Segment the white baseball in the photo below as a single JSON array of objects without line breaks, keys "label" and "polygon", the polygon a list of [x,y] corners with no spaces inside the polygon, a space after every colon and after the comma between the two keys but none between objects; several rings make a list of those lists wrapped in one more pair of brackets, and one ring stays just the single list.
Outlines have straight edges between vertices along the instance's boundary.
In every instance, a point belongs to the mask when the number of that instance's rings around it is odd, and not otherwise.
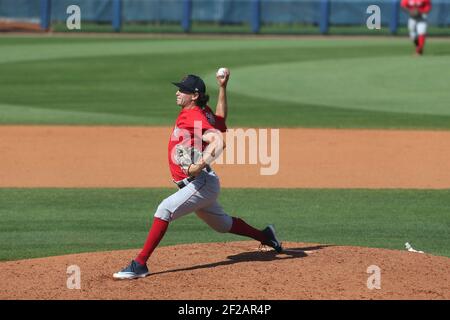
[{"label": "white baseball", "polygon": [[222,77],[220,78],[224,78],[226,74],[226,69],[222,67],[223,68],[219,68],[217,72],[217,76]]}]

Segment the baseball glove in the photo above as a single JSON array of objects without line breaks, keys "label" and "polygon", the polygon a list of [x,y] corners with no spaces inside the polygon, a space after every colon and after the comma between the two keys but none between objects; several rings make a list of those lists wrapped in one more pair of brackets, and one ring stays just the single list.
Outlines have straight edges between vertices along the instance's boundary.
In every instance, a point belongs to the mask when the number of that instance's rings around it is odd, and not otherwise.
[{"label": "baseball glove", "polygon": [[180,166],[185,174],[188,174],[189,165],[198,163],[199,161],[202,157],[202,152],[193,147],[191,147],[183,146],[182,144],[178,144],[176,147],[175,154],[175,159],[176,161]]}]

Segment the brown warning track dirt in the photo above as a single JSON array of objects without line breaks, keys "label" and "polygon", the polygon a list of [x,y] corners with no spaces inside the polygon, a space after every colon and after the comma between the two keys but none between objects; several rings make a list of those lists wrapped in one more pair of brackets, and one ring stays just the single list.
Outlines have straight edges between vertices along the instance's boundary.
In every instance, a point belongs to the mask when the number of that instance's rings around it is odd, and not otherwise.
[{"label": "brown warning track dirt", "polygon": [[[148,263],[152,274],[145,279],[131,280],[114,280],[111,275],[127,264],[139,251],[134,250],[81,254],[7,262],[0,262],[0,299],[157,299],[161,300],[192,299],[408,299],[450,299],[450,258],[401,251],[304,243],[285,243],[286,253],[276,255],[274,251],[260,252],[255,241],[196,244],[162,247],[156,250]],[[68,277],[67,268],[73,265],[79,266],[81,273],[81,289],[67,289]],[[377,265],[381,273],[380,289],[367,289],[368,278],[373,274],[367,272],[368,266]]]},{"label": "brown warning track dirt", "polygon": [[[450,188],[450,131],[357,130],[327,129],[280,129],[280,161],[278,174],[265,176],[260,174],[261,167],[265,167],[258,158],[257,164],[237,165],[224,164],[214,166],[221,179],[222,187],[287,188],[397,188],[442,189]],[[167,163],[167,145],[171,131],[170,127],[111,127],[25,126],[0,126],[0,187],[173,187]]]},{"label": "brown warning track dirt", "polygon": [[39,32],[41,33],[46,31],[42,30],[40,24],[38,23],[33,23],[21,21],[17,21],[6,19],[1,19],[0,17],[0,32],[10,32],[14,33],[19,32],[24,32],[28,33],[35,32]]}]

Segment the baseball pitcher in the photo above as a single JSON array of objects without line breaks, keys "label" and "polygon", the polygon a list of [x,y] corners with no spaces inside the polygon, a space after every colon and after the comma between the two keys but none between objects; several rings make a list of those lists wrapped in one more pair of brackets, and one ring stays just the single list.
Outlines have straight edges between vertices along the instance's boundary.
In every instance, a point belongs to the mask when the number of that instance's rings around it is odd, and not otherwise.
[{"label": "baseball pitcher", "polygon": [[207,104],[210,97],[206,94],[206,86],[202,79],[195,75],[188,75],[179,82],[172,83],[179,88],[176,93],[176,102],[181,109],[169,140],[168,149],[168,159],[170,171],[174,182],[178,188],[176,192],[161,202],[156,211],[150,231],[141,251],[128,266],[112,276],[117,279],[126,279],[143,278],[150,274],[147,265],[147,261],[167,231],[169,223],[185,215],[193,212],[208,225],[217,232],[235,234],[251,238],[271,247],[279,253],[282,252],[282,246],[276,237],[274,228],[271,224],[263,230],[259,230],[247,224],[244,220],[228,215],[217,201],[220,191],[220,185],[218,176],[211,167],[212,162],[219,156],[225,145],[221,132],[227,131],[226,122],[228,107],[227,102],[226,89],[230,74],[229,70],[225,68],[225,73],[216,75],[219,90],[218,101],[215,114]]},{"label": "baseball pitcher", "polygon": [[427,16],[431,9],[431,0],[401,0],[401,6],[404,10],[408,12],[409,16],[408,22],[408,26],[410,37],[413,41],[415,45],[417,55],[422,55],[424,50],[425,41],[427,28]]}]

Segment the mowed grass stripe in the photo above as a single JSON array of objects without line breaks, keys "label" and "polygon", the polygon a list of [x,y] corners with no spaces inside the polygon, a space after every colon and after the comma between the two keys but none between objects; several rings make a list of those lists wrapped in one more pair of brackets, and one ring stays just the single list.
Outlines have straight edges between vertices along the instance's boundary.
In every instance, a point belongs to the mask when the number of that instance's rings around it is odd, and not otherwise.
[{"label": "mowed grass stripe", "polygon": [[[449,116],[450,112],[448,105],[450,93],[447,89],[449,76],[445,70],[450,70],[450,59],[445,56],[432,56],[425,59],[417,59],[417,57],[383,57],[361,58],[283,63],[236,68],[233,73],[236,79],[231,89],[240,93],[282,102],[299,102],[349,109],[359,109],[389,112],[442,115]],[[416,76],[411,76],[411,70],[415,71]],[[259,81],[266,77],[271,81]],[[423,79],[435,79],[424,83]]]},{"label": "mowed grass stripe", "polygon": [[[274,223],[282,240],[287,241],[310,242],[387,248],[403,250],[405,242],[410,242],[416,248],[435,255],[450,256],[450,190],[388,190],[252,189],[224,189],[221,194],[220,202],[229,214],[243,218],[255,227],[262,228],[269,223]],[[0,260],[9,260],[84,252],[136,248],[140,248],[145,240],[155,210],[160,201],[172,193],[173,189],[0,189]],[[233,235],[216,233],[194,215],[189,215],[172,223],[162,245],[185,243],[245,240],[245,238]]]},{"label": "mowed grass stripe", "polygon": [[[148,55],[157,54],[183,54],[207,52],[226,51],[227,53],[250,49],[261,50],[268,50],[275,49],[279,51],[290,48],[301,49],[310,48],[351,47],[360,46],[360,40],[350,39],[346,40],[288,39],[224,39],[218,38],[203,39],[187,38],[171,39],[131,39],[117,38],[105,39],[104,37],[94,38],[32,38],[18,37],[20,38],[0,38],[0,46],[2,50],[0,54],[0,63],[54,59],[70,59],[88,57],[122,55],[135,55],[144,54]],[[402,46],[401,42],[393,39],[370,39],[365,45],[370,47],[381,46]],[[435,40],[439,43],[446,41]]]},{"label": "mowed grass stripe", "polygon": [[[444,89],[437,96],[424,91],[442,86],[442,79],[427,76],[411,88],[402,79],[417,79],[409,41],[405,39],[339,40],[251,39],[170,40],[140,39],[75,39],[53,38],[32,39],[22,38],[5,38],[0,40],[0,85],[0,124],[69,124],[92,125],[172,125],[179,109],[175,103],[175,88],[171,83],[189,72],[205,76],[213,107],[218,97],[213,72],[220,66],[229,66],[233,72],[229,87],[229,99],[230,109],[228,125],[232,127],[310,127],[355,128],[450,128],[450,115],[433,115],[433,107],[439,107],[438,113],[442,113]],[[361,90],[352,90],[352,60],[363,66],[366,60],[382,64],[389,70],[388,65],[404,58],[406,62],[396,67],[395,74],[382,73],[377,81],[383,85],[383,97],[376,95],[368,96]],[[435,69],[445,72],[445,59],[450,53],[450,41],[432,40],[427,45],[427,56],[423,57],[424,68],[431,63]],[[270,88],[261,89],[261,82],[272,84],[264,75],[267,67],[279,63],[305,66],[300,79],[294,74],[278,75]],[[345,88],[348,82],[349,93],[338,95],[332,85],[323,79],[330,71],[330,61],[336,61],[337,66],[342,65],[342,74],[333,68],[332,77]],[[366,68],[356,68],[360,79],[370,78]],[[390,86],[387,80],[391,79],[404,87]],[[240,71],[249,69],[255,72],[243,75]],[[302,95],[302,90],[308,90],[308,94]],[[399,68],[403,75],[397,74]]]}]

